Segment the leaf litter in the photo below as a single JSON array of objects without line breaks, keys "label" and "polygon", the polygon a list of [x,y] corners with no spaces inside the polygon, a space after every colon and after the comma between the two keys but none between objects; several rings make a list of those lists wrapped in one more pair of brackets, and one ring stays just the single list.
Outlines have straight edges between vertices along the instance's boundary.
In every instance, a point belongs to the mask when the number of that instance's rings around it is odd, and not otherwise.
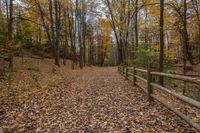
[{"label": "leaf litter", "polygon": [[[13,84],[13,90],[17,91],[17,96],[10,98],[11,102],[1,102],[0,117],[0,132],[35,132],[39,133],[48,132],[64,132],[68,133],[72,132],[89,133],[103,132],[118,133],[152,132],[167,132],[171,133],[173,132],[177,133],[184,132],[198,132],[190,126],[176,115],[156,101],[150,104],[147,102],[147,97],[142,90],[137,87],[133,87],[131,83],[127,81],[118,73],[116,68],[110,68],[88,67],[82,70],[79,69],[71,70],[70,66],[58,68],[56,73],[52,73],[50,68],[48,66],[53,61],[46,60],[41,63],[41,68],[38,81],[39,81],[40,87],[31,82],[32,79],[29,70],[25,71],[23,68],[19,71],[20,75]],[[4,84],[2,80],[1,85]]]}]

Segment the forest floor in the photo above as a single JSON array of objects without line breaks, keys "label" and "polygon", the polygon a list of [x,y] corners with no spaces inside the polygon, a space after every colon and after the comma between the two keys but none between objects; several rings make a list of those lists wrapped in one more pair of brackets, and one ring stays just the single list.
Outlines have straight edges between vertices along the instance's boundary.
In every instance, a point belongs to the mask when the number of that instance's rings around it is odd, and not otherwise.
[{"label": "forest floor", "polygon": [[71,132],[95,133],[110,132],[128,133],[135,132],[179,132],[196,132],[194,129],[176,115],[156,101],[149,103],[146,95],[139,87],[133,87],[132,83],[126,80],[117,72],[117,68],[111,67],[104,68],[94,67],[87,67],[82,70],[78,69],[72,70],[69,63],[66,67],[57,68],[52,65],[52,60],[45,59],[39,62],[31,59],[24,59],[22,63],[22,59],[17,59],[15,63],[16,65],[16,70],[8,92],[8,88],[9,84],[4,80],[0,81],[0,132],[64,132],[70,133]]}]

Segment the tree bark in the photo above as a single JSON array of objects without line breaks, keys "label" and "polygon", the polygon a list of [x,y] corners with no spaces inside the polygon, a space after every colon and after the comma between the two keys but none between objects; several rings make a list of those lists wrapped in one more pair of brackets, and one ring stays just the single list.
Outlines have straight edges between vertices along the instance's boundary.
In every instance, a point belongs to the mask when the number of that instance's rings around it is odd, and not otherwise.
[{"label": "tree bark", "polygon": [[[160,0],[160,51],[159,66],[159,71],[162,72],[163,72],[164,68],[164,0]],[[160,85],[163,85],[163,78],[161,75],[159,79]]]},{"label": "tree bark", "polygon": [[184,0],[184,9],[183,24],[183,29],[182,33],[183,39],[183,73],[185,76],[187,72],[186,67],[187,62],[187,58],[190,58],[189,52],[186,52],[190,49],[189,48],[188,42],[189,44],[188,40],[187,25],[187,2],[188,1]]},{"label": "tree bark", "polygon": [[183,33],[184,43],[183,41],[184,45],[183,48],[184,54],[184,58],[183,60],[185,68],[184,69],[184,73],[186,73],[186,68],[187,58],[193,66],[193,63],[194,65],[193,58],[190,48],[189,44],[189,40],[187,28],[187,9],[188,11],[187,6],[187,0],[184,0],[184,8],[183,23]]},{"label": "tree bark", "polygon": [[[83,31],[82,27],[83,29],[82,24],[82,9],[80,9],[81,7],[79,5],[79,0],[76,0],[76,16],[77,20],[76,18],[77,22],[76,20],[78,32],[78,41],[80,50],[79,61],[79,66],[82,70],[83,66],[83,37],[82,39],[83,35],[82,37],[82,29]],[[81,4],[82,6],[82,3]]]},{"label": "tree bark", "polygon": [[12,44],[13,46],[12,42],[13,43],[12,41],[13,37],[12,39],[13,33],[13,0],[10,0],[9,9],[9,15],[8,30],[8,39],[10,43],[10,45],[9,43],[10,47],[9,62],[9,66],[10,70],[13,70],[13,57],[14,59]]},{"label": "tree bark", "polygon": [[60,38],[61,26],[61,6],[59,1],[57,0],[53,1],[55,2],[54,7],[55,5],[55,12],[56,24],[55,22],[56,26],[56,44],[55,42],[56,50],[55,65],[60,66],[60,40],[61,36]]},{"label": "tree bark", "polygon": [[200,63],[200,17],[199,4],[198,0],[192,0],[193,9],[194,9],[197,19],[198,31],[198,47],[197,45],[198,49],[198,55],[199,53],[198,58]]},{"label": "tree bark", "polygon": [[136,0],[135,3],[135,49],[136,51],[139,43],[139,39],[138,28],[138,0]]}]

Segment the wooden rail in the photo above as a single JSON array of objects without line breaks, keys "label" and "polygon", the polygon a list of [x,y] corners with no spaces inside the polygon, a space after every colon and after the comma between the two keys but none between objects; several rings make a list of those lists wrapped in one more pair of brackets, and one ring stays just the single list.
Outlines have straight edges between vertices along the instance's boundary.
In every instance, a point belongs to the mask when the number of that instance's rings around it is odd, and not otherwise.
[{"label": "wooden rail", "polygon": [[[173,96],[182,101],[186,103],[199,109],[200,109],[200,102],[197,101],[183,95],[170,90],[165,87],[153,82],[152,77],[152,76],[156,76],[174,79],[176,80],[180,80],[186,82],[193,83],[199,86],[200,88],[200,81],[199,79],[186,76],[178,75],[174,74],[170,74],[159,72],[152,72],[149,67],[148,70],[147,70],[131,67],[127,67],[123,65],[121,65],[118,67],[118,71],[124,76],[126,80],[131,80],[133,83],[133,85],[136,85],[144,90],[145,93],[146,91],[148,98],[148,100],[151,101],[154,99],[155,99],[161,103],[176,114],[188,123],[195,128],[200,132],[200,125],[197,123],[196,123],[189,117],[178,110],[174,109],[176,108],[172,106],[167,103],[163,100],[157,96],[153,94],[153,87],[154,87]],[[146,83],[147,85],[147,87],[145,88],[138,83],[137,80],[139,80]],[[142,73],[146,75],[147,79],[144,78],[136,74],[139,72]],[[131,76],[132,78],[129,77]]]}]

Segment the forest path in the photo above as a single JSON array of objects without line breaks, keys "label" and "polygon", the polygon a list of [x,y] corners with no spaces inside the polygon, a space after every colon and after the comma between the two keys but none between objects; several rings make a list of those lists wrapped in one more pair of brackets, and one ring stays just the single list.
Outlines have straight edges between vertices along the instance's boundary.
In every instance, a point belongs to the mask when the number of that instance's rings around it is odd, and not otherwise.
[{"label": "forest path", "polygon": [[138,132],[178,132],[176,133],[185,132],[196,132],[192,128],[173,113],[168,110],[158,102],[154,102],[149,105],[146,94],[141,89],[132,86],[131,82],[126,80],[117,72],[117,68],[99,68],[94,67],[90,68],[87,68],[83,70],[72,70],[48,86],[36,92],[30,93],[24,102],[20,106],[9,111],[2,125],[5,127],[11,127],[12,131],[25,132],[68,132],[66,133],[75,132],[93,133],[100,132],[98,133],[117,132],[121,133]]},{"label": "forest path", "polygon": [[154,102],[149,105],[146,94],[139,88],[132,85],[130,81],[127,81],[118,73],[116,68],[97,68],[93,71],[88,71],[82,74],[72,85],[73,88],[79,92],[75,96],[73,100],[71,98],[69,104],[70,102],[71,112],[75,113],[72,118],[74,120],[71,124],[70,129],[73,129],[74,131],[93,132],[123,132],[128,133],[132,131],[135,132],[185,132],[194,132],[188,124],[183,121],[173,113],[168,110],[158,102]]}]

